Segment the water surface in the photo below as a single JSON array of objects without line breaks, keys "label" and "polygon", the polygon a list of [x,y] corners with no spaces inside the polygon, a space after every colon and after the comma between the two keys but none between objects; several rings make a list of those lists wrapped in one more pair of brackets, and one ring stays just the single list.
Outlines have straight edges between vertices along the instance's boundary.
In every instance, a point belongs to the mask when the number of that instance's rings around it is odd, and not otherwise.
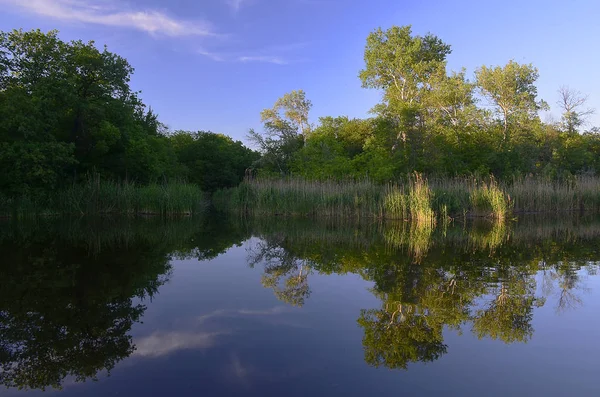
[{"label": "water surface", "polygon": [[2,396],[55,395],[61,396],[156,395],[198,396],[415,395],[503,395],[600,396],[600,386],[595,379],[600,348],[597,338],[600,282],[600,223],[592,219],[523,219],[516,223],[459,223],[433,230],[409,225],[280,219],[251,221],[210,216],[199,219],[162,220],[154,219],[68,219],[0,223],[0,379]]}]

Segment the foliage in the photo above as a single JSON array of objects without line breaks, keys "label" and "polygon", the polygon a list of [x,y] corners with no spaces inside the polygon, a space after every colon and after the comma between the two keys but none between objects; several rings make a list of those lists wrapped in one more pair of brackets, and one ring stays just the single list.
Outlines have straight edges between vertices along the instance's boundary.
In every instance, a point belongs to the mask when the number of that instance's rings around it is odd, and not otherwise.
[{"label": "foliage", "polygon": [[[68,190],[67,195],[86,188],[73,188],[72,185],[86,184],[91,175],[99,175],[103,180],[114,181],[114,186],[133,182],[137,185],[185,181],[199,185],[204,192],[237,185],[243,177],[247,168],[259,158],[256,153],[225,136],[208,132],[170,134],[151,109],[147,109],[129,84],[134,69],[125,59],[105,49],[98,49],[94,42],[61,42],[56,31],[45,33],[38,30],[28,32],[16,31],[0,33],[0,162],[4,171],[0,178],[0,192],[13,200],[45,201],[50,193]],[[148,188],[150,196],[156,198],[156,188]]]},{"label": "foliage", "polygon": [[234,141],[225,135],[202,131],[194,133],[179,131],[169,137],[172,142],[180,169],[179,176],[191,183],[197,184],[203,191],[210,192],[220,188],[237,186],[242,181],[247,169],[259,158],[259,154],[247,148],[239,141]]}]

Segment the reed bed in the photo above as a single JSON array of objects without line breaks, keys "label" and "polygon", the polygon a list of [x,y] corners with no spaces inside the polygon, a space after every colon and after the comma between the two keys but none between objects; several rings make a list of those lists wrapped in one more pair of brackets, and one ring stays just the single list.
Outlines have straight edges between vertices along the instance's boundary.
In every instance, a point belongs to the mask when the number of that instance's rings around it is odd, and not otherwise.
[{"label": "reed bed", "polygon": [[437,218],[445,222],[447,218],[468,217],[482,217],[501,222],[511,216],[522,213],[560,213],[565,212],[600,213],[600,178],[588,176],[575,177],[569,180],[555,181],[539,178],[529,177],[500,182],[492,178],[437,178],[427,179],[415,174],[402,183],[377,184],[368,180],[348,181],[329,180],[319,181],[296,178],[266,179],[248,179],[236,188],[219,191],[212,197],[216,209],[252,215],[326,216],[356,218],[400,219],[435,224]]},{"label": "reed bed", "polygon": [[139,185],[129,182],[118,182],[108,181],[97,178],[90,178],[84,182],[73,185],[63,190],[42,196],[9,198],[0,195],[0,216],[22,218],[71,214],[76,215],[98,215],[107,214],[130,215],[148,215],[171,216],[190,215],[203,209],[206,205],[206,201],[202,192],[196,185],[181,183]]}]

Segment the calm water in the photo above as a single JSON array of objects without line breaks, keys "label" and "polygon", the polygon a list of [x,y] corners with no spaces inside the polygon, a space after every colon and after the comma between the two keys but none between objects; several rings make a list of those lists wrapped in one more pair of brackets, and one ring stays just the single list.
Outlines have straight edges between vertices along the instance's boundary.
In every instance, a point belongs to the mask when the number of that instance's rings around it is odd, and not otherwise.
[{"label": "calm water", "polygon": [[347,224],[277,219],[273,221],[242,221],[209,217],[201,219],[160,220],[66,220],[0,224],[0,370],[1,396],[55,395],[74,396],[138,395],[149,396],[333,396],[396,395],[493,396],[497,395],[600,396],[600,384],[597,380],[600,318],[600,223],[586,219],[553,220],[525,219],[514,225],[458,224],[432,231],[403,224]]}]

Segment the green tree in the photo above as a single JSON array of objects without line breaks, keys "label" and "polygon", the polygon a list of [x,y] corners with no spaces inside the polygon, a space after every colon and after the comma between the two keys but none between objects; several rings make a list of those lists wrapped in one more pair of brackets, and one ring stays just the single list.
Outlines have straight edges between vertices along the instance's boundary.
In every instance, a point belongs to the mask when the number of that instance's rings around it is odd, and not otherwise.
[{"label": "green tree", "polygon": [[179,163],[182,168],[178,171],[189,181],[197,184],[205,191],[212,192],[219,188],[233,187],[241,182],[246,172],[259,157],[258,153],[247,148],[239,141],[233,141],[230,137],[220,134],[202,131],[192,133],[183,131],[178,131],[170,137]]},{"label": "green tree", "polygon": [[444,43],[436,36],[429,34],[422,36],[413,36],[411,26],[393,27],[385,31],[380,28],[368,35],[364,56],[365,69],[361,70],[359,76],[365,88],[384,89],[386,101],[398,101],[409,105],[419,100],[420,91],[427,83],[431,75],[437,72],[439,68],[444,67],[446,56],[451,52],[450,46]]},{"label": "green tree", "polygon": [[108,177],[148,182],[168,175],[173,168],[173,156],[168,153],[168,143],[162,136],[162,127],[153,112],[147,110],[128,84],[134,69],[125,59],[105,49],[99,50],[93,42],[85,43],[81,41],[62,42],[55,31],[44,33],[38,30],[27,32],[16,30],[0,33],[0,113],[3,121],[0,125],[0,141],[9,152],[25,153],[21,161],[23,169],[36,169],[39,164],[44,164],[43,178],[39,172],[21,172],[18,177],[3,178],[2,187],[11,192],[26,192],[34,186],[49,190],[79,179],[92,172]]},{"label": "green tree", "polygon": [[500,118],[503,128],[503,141],[509,141],[509,127],[515,125],[524,125],[530,120],[538,118],[538,111],[547,105],[542,101],[537,101],[537,89],[535,83],[539,76],[538,69],[530,65],[522,65],[512,60],[503,67],[491,67],[483,66],[476,70],[476,83],[484,96],[491,102]]},{"label": "green tree", "polygon": [[289,127],[285,124],[288,124],[297,129],[301,135],[305,136],[310,134],[311,128],[309,121],[309,113],[312,107],[311,101],[307,99],[304,90],[294,90],[289,93],[287,93],[276,101],[272,109],[264,109],[261,113],[261,122],[272,125],[276,129],[280,128],[284,129]]},{"label": "green tree", "polygon": [[296,152],[304,146],[305,135],[310,133],[311,128],[308,122],[309,112],[312,106],[311,102],[305,98],[305,91],[299,90],[286,94],[277,100],[273,108],[263,110],[260,117],[264,127],[263,134],[252,129],[248,132],[248,138],[258,149],[262,156],[258,163],[265,171],[284,175],[289,173],[291,162]]}]

